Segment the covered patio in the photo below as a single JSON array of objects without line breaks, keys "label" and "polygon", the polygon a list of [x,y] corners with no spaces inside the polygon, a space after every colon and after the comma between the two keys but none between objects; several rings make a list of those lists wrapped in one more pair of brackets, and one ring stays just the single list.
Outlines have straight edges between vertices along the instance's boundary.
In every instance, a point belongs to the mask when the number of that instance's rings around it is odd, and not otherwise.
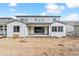
[{"label": "covered patio", "polygon": [[45,36],[49,35],[49,24],[40,24],[42,25],[36,24],[28,24],[28,26],[29,36]]}]

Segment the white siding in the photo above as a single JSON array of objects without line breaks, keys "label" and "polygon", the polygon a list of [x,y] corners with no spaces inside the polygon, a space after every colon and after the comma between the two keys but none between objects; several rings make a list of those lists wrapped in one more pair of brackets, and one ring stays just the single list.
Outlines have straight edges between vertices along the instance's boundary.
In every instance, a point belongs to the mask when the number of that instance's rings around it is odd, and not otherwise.
[{"label": "white siding", "polygon": [[45,33],[43,34],[47,34],[47,27],[46,26],[44,27]]},{"label": "white siding", "polygon": [[[60,17],[17,17],[17,19],[19,19],[20,20],[23,19],[24,21],[27,20],[26,23],[52,23],[53,22],[53,19],[54,21],[59,21],[60,20]],[[55,20],[54,19],[55,19]]]},{"label": "white siding", "polygon": [[[56,22],[56,23],[51,24],[51,26],[49,28],[49,34],[50,36],[54,36],[59,37],[66,36],[66,25],[65,25],[61,23]],[[63,32],[52,32],[52,26],[63,26]]]},{"label": "white siding", "polygon": [[78,36],[79,38],[79,26],[77,26],[73,29],[75,29],[74,31],[74,33],[75,31],[74,36]]},{"label": "white siding", "polygon": [[[28,23],[49,23],[53,22],[53,18],[52,17],[48,18],[50,17],[28,17]],[[50,20],[50,21],[49,22],[49,20]]]},{"label": "white siding", "polygon": [[34,27],[31,27],[31,28],[30,32],[29,30],[30,34],[34,34]]},{"label": "white siding", "polygon": [[14,33],[13,30],[13,26],[20,26],[20,32],[19,33],[20,37],[28,36],[28,29],[26,25],[26,24],[16,21],[12,22],[8,24],[7,25],[7,37],[12,37]]},{"label": "white siding", "polygon": [[70,25],[66,25],[66,29],[67,27],[66,31],[66,35],[68,35],[73,36],[74,34],[74,26]]}]

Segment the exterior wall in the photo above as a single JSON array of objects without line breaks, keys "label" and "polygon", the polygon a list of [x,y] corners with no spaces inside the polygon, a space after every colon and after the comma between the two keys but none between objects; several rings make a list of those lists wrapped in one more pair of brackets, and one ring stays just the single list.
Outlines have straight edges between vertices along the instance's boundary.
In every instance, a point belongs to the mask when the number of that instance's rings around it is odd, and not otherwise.
[{"label": "exterior wall", "polygon": [[47,33],[47,27],[44,27],[45,33],[46,35]]},{"label": "exterior wall", "polygon": [[7,37],[12,37],[14,33],[13,30],[13,26],[20,26],[20,32],[18,34],[21,36],[19,37],[23,37],[28,36],[28,29],[26,25],[26,24],[16,21],[12,22],[8,24],[7,25]]},{"label": "exterior wall", "polygon": [[59,21],[60,19],[60,17],[38,17],[40,16],[36,17],[38,16],[34,17],[28,17],[30,16],[26,17],[17,17],[17,19],[23,21],[27,23],[51,23],[55,21]]},{"label": "exterior wall", "polygon": [[79,38],[79,26],[76,26],[74,29],[74,33],[75,31],[74,36],[78,36]]},{"label": "exterior wall", "polygon": [[29,31],[30,34],[34,34],[34,27],[32,26]]},{"label": "exterior wall", "polygon": [[[53,17],[28,17],[28,23],[49,23],[53,22]],[[50,20],[50,21],[49,22],[49,20]]]},{"label": "exterior wall", "polygon": [[73,36],[74,36],[74,26],[70,25],[66,25],[66,29],[67,27],[66,31],[66,35]]},{"label": "exterior wall", "polygon": [[[49,36],[54,36],[59,37],[66,36],[66,25],[56,22],[56,23],[51,24],[51,26],[49,28]],[[63,26],[63,32],[52,32],[52,26]]]}]

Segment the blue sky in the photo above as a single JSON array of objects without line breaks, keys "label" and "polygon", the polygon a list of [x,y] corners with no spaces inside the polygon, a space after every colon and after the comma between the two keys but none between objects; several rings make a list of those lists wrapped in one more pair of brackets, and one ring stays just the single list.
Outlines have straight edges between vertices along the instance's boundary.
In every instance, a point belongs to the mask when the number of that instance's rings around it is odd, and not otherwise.
[{"label": "blue sky", "polygon": [[72,20],[72,17],[78,20],[79,12],[79,4],[75,5],[73,3],[69,5],[70,4],[60,3],[0,3],[0,16],[14,16],[19,14],[28,15],[48,15],[49,17],[49,15],[53,16],[51,15],[56,16],[62,16],[63,19],[66,20],[66,18],[71,18]]}]

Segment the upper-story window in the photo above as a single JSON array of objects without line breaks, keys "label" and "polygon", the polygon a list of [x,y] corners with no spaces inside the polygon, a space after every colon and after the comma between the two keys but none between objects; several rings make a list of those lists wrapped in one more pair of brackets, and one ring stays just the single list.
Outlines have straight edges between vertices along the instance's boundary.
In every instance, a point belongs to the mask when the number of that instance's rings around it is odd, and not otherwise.
[{"label": "upper-story window", "polygon": [[29,20],[26,18],[21,18],[21,21],[25,21],[24,22]]},{"label": "upper-story window", "polygon": [[21,18],[21,21],[23,21],[23,18]]},{"label": "upper-story window", "polygon": [[35,18],[35,22],[44,22],[44,19],[42,18]]},{"label": "upper-story window", "polygon": [[53,21],[56,21],[56,18],[53,18]]},{"label": "upper-story window", "polygon": [[36,18],[35,21],[40,21],[40,19]]}]

